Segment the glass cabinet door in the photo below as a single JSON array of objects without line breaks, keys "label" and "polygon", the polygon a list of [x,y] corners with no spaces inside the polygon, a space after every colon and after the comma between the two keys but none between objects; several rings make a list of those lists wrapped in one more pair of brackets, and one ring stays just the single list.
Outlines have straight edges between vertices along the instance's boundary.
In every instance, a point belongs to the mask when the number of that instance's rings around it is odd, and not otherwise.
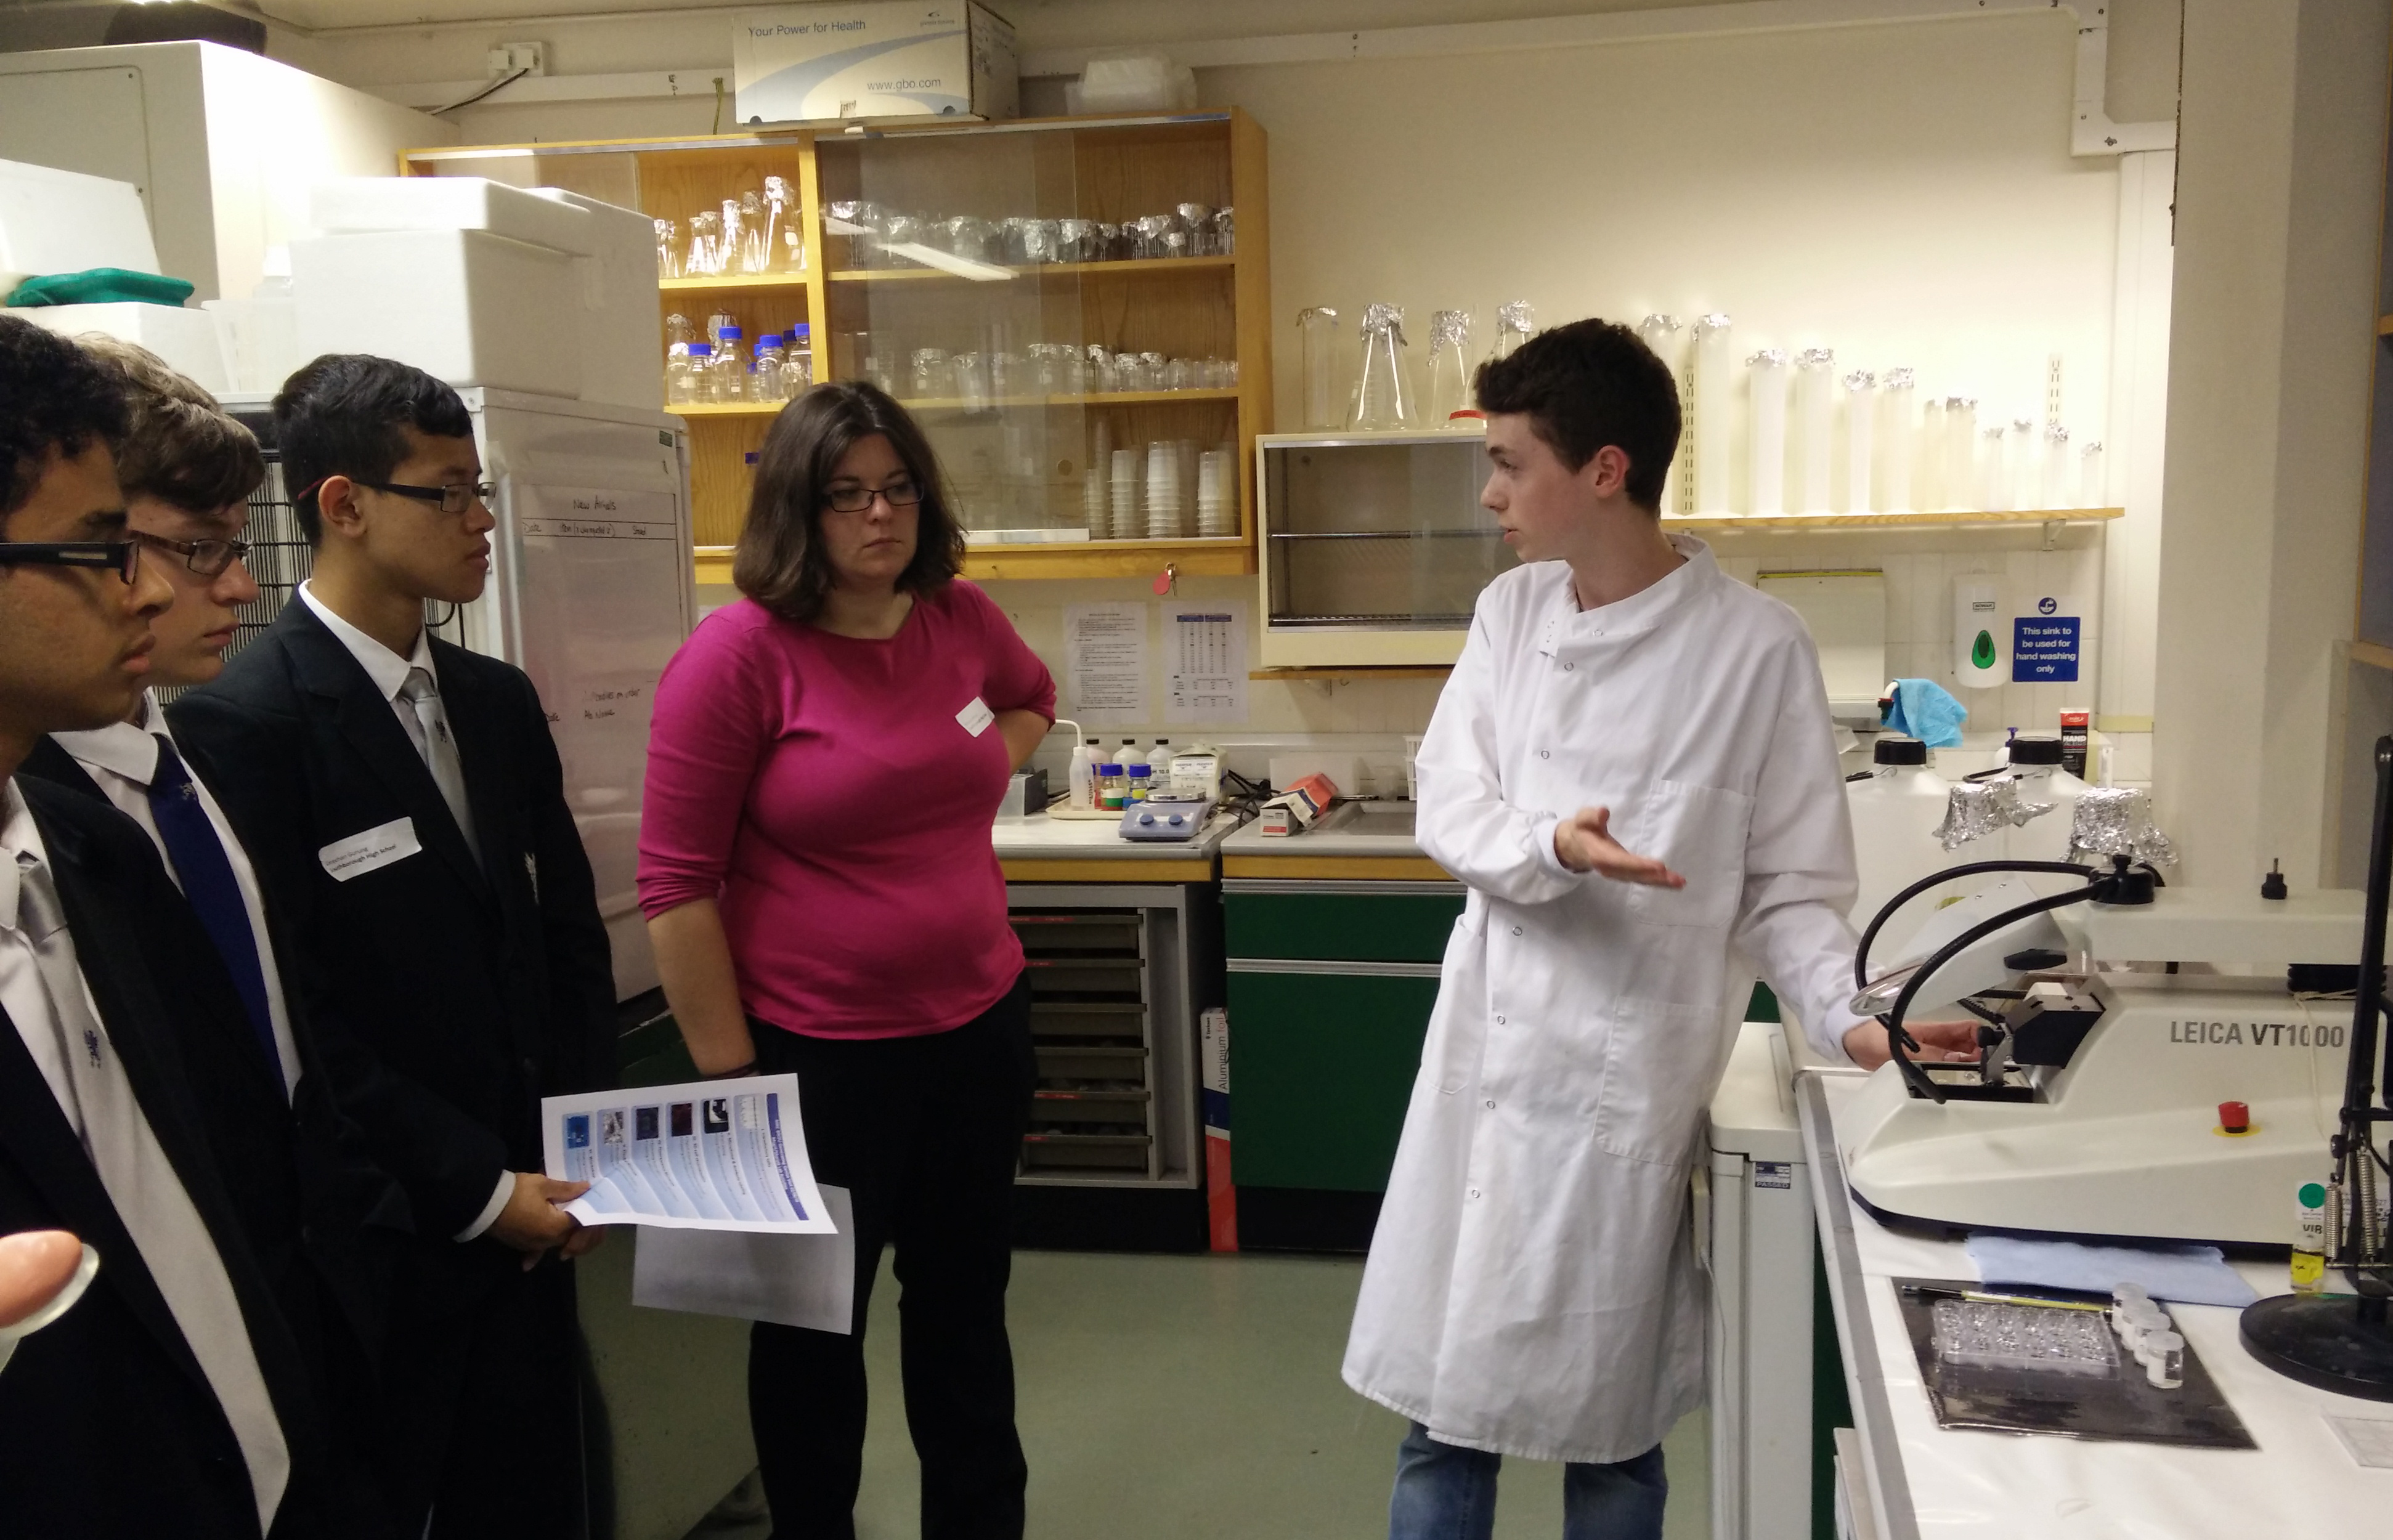
[{"label": "glass cabinet door", "polygon": [[1273,630],[1464,631],[1482,588],[1516,561],[1492,515],[1478,502],[1485,473],[1481,436],[1448,434],[1376,437],[1362,437],[1267,441],[1259,447],[1265,486],[1268,624]]},{"label": "glass cabinet door", "polygon": [[974,544],[1232,538],[1241,534],[1235,315],[1227,121],[1181,124],[929,133],[819,141],[830,377],[871,380],[908,406],[930,436]]}]

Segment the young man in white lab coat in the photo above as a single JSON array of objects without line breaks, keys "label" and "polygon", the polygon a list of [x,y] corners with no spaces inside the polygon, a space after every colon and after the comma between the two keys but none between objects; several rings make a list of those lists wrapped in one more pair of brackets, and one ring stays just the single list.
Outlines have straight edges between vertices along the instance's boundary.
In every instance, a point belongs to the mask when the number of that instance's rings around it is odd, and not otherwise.
[{"label": "young man in white lab coat", "polygon": [[[1703,1396],[1705,1296],[1689,1239],[1687,1192],[1704,1120],[1758,968],[1824,1054],[1872,1065],[1885,1057],[1882,1029],[1847,1011],[1855,939],[1843,916],[1856,891],[1853,844],[1816,652],[1794,612],[1722,574],[1702,542],[1661,530],[1657,505],[1681,423],[1668,370],[1628,328],[1589,319],[1543,333],[1479,372],[1491,474],[1482,497],[1523,564],[1488,584],[1419,754],[1420,845],[1471,891],[1445,958],[1442,986],[1361,1291],[1343,1372],[1350,1386],[1410,1419],[1392,1500],[1392,1540],[1471,1540],[1490,1534],[1500,1455],[1567,1462],[1565,1540],[1650,1540],[1662,1533],[1662,1438]],[[1919,1029],[1929,1058],[1966,1048],[1968,1028]]]}]

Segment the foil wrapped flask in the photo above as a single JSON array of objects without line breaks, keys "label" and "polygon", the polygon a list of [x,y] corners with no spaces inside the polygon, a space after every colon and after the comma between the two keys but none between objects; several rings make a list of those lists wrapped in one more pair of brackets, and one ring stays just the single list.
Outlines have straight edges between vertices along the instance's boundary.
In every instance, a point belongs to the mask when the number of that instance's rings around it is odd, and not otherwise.
[{"label": "foil wrapped flask", "polygon": [[1693,369],[1694,410],[1693,424],[1693,511],[1703,516],[1725,516],[1731,514],[1733,450],[1732,404],[1736,369],[1731,317],[1724,313],[1708,313],[1695,322]]},{"label": "foil wrapped flask", "polygon": [[1855,371],[1844,376],[1846,412],[1846,489],[1842,510],[1849,515],[1871,513],[1875,463],[1875,431],[1878,407],[1876,375],[1872,372]]},{"label": "foil wrapped flask", "polygon": [[1690,384],[1687,351],[1689,340],[1685,327],[1676,317],[1656,313],[1644,316],[1635,328],[1639,335],[1670,371],[1680,406],[1681,430],[1658,507],[1662,514],[1681,514],[1693,511],[1687,502],[1687,469],[1692,437]]},{"label": "foil wrapped flask", "polygon": [[1338,311],[1323,306],[1301,309],[1297,319],[1301,335],[1303,427],[1308,430],[1332,429],[1343,425],[1344,411],[1338,385],[1339,368],[1336,346]]},{"label": "foil wrapped flask", "polygon": [[2104,451],[2102,442],[2096,440],[2087,442],[2079,451],[2080,479],[2079,506],[2089,508],[2111,507],[2104,461]]},{"label": "foil wrapped flask", "polygon": [[2014,419],[2006,437],[2006,466],[2010,490],[2010,508],[2021,511],[2036,510],[2047,506],[2043,501],[2043,440],[2041,431],[2033,419],[2023,417]]},{"label": "foil wrapped flask", "polygon": [[[1456,415],[1471,406],[1470,370],[1467,355],[1471,320],[1469,311],[1450,309],[1432,312],[1428,359],[1429,386],[1426,425],[1434,429],[1456,425]],[[1473,419],[1462,418],[1461,425],[1470,425]]]},{"label": "foil wrapped flask", "polygon": [[1418,426],[1420,414],[1405,372],[1403,351],[1407,343],[1402,331],[1403,312],[1399,307],[1378,302],[1367,307],[1361,323],[1362,359],[1350,426],[1364,430],[1389,430]]},{"label": "foil wrapped flask", "polygon": [[2004,512],[2010,510],[2011,478],[2007,463],[2005,426],[1997,422],[1985,426],[1980,433],[1981,446],[1978,460],[1979,490],[1975,502],[1977,511]]},{"label": "foil wrapped flask", "polygon": [[1783,516],[1786,510],[1785,489],[1787,453],[1788,358],[1783,350],[1767,347],[1748,357],[1749,394],[1749,420],[1748,513],[1757,517]]},{"label": "foil wrapped flask", "polygon": [[2106,867],[2112,855],[2125,855],[2131,861],[2161,866],[2174,865],[2177,858],[2172,842],[2153,825],[2148,794],[2138,789],[2099,787],[2081,791],[2074,807],[2067,860]]},{"label": "foil wrapped flask", "polygon": [[1899,367],[1885,372],[1877,397],[1879,473],[1874,505],[1876,511],[1907,514],[1916,510],[1915,450],[1920,433],[1913,419],[1913,400],[1916,389],[1914,370]]},{"label": "foil wrapped flask", "polygon": [[1978,437],[1976,419],[1977,398],[1950,395],[1944,398],[1942,471],[1938,506],[1947,511],[1967,511],[1976,505],[1981,493],[1977,470]]},{"label": "foil wrapped flask", "polygon": [[2069,429],[2056,423],[2044,427],[2041,476],[2042,489],[2039,506],[2046,510],[2066,510],[2080,505],[2073,502],[2074,468],[2069,454]]},{"label": "foil wrapped flask", "polygon": [[1831,441],[1833,416],[1834,357],[1832,349],[1818,347],[1802,350],[1797,357],[1793,385],[1796,447],[1799,468],[1796,511],[1809,516],[1831,513]]},{"label": "foil wrapped flask", "polygon": [[1491,343],[1489,357],[1491,361],[1508,357],[1535,331],[1532,306],[1528,300],[1516,300],[1498,306],[1494,337]]},{"label": "foil wrapped flask", "polygon": [[2033,818],[2052,811],[2053,803],[2025,801],[2020,795],[2019,777],[2004,774],[1982,781],[1961,781],[1950,787],[1945,820],[1932,833],[1948,854],[1966,844],[2011,827],[2022,827]]}]

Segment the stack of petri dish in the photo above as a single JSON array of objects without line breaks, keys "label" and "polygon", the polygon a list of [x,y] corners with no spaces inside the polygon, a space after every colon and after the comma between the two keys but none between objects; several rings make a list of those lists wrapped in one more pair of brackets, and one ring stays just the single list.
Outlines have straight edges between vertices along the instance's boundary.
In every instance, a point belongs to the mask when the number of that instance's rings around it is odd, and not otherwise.
[{"label": "stack of petri dish", "polygon": [[1149,444],[1145,487],[1146,535],[1151,541],[1181,538],[1185,532],[1187,489],[1183,481],[1178,445],[1172,440],[1155,440]]},{"label": "stack of petri dish", "polygon": [[1237,502],[1236,494],[1235,450],[1217,449],[1205,451],[1200,458],[1196,486],[1196,535],[1205,538],[1225,538],[1237,534]]},{"label": "stack of petri dish", "polygon": [[1144,529],[1141,502],[1141,451],[1133,449],[1118,449],[1112,451],[1110,483],[1111,505],[1110,536],[1117,539],[1136,538]]}]

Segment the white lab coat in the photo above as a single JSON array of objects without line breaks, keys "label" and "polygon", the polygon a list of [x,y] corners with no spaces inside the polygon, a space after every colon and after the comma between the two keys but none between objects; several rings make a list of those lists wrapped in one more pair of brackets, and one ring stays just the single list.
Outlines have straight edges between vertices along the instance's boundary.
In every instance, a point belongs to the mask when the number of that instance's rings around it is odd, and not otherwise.
[{"label": "white lab coat", "polygon": [[[1722,574],[1702,542],[1674,535],[1685,564],[1643,592],[1590,612],[1578,610],[1565,563],[1527,564],[1490,583],[1419,752],[1420,845],[1471,891],[1445,956],[1442,985],[1361,1290],[1343,1369],[1348,1385],[1458,1445],[1547,1460],[1611,1463],[1642,1455],[1703,1398],[1706,1293],[1688,1232],[1688,1192],[1708,1104],[1728,1059],[1756,962],[1824,1053],[1841,1063],[1854,938],[1842,915],[1858,887],[1847,807],[1814,646],[1792,610]],[[1552,853],[1555,823],[1584,806],[1609,806],[1614,834],[1628,851],[1660,857],[1688,880],[1676,891],[1568,873]]]}]

